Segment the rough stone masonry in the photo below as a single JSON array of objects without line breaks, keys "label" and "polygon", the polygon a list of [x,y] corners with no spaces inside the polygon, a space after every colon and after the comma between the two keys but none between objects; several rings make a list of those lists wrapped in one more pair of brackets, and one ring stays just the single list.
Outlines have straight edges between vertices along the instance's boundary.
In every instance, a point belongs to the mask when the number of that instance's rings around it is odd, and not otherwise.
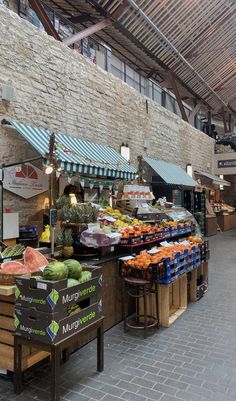
[{"label": "rough stone masonry", "polygon": [[[134,89],[92,63],[77,52],[60,43],[4,7],[0,5],[0,85],[11,80],[16,92],[16,97],[14,101],[8,104],[0,101],[0,110],[1,118],[11,119],[55,131],[76,136],[114,147],[118,152],[122,141],[128,142],[131,152],[131,163],[137,166],[137,155],[144,155],[178,164],[185,168],[187,163],[191,163],[194,169],[211,172],[206,164],[212,164],[214,148],[214,141],[210,138],[181,119],[177,116],[139,93]],[[35,156],[36,152],[13,130],[0,127],[1,162],[12,162],[29,157]],[[43,195],[26,201],[6,191],[4,198],[5,205],[11,207],[13,211],[20,211],[20,223],[25,223],[32,211],[42,207]],[[144,149],[144,140],[148,141],[148,147]],[[145,107],[148,100],[148,108]]]}]

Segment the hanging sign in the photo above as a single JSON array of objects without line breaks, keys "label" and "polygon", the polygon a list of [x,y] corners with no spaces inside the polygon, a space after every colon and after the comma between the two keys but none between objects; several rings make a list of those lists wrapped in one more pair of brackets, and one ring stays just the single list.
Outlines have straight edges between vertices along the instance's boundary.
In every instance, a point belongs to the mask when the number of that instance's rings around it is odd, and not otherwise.
[{"label": "hanging sign", "polygon": [[48,189],[48,176],[43,173],[43,171],[29,163],[27,163],[22,165],[4,168],[4,173],[3,188],[23,198],[28,199],[49,190]]},{"label": "hanging sign", "polygon": [[80,177],[79,181],[82,188],[84,188],[85,184],[85,179],[82,177]]},{"label": "hanging sign", "polygon": [[236,167],[236,159],[232,159],[230,160],[219,160],[218,163],[218,168],[229,168]]},{"label": "hanging sign", "polygon": [[102,193],[104,186],[104,182],[100,181],[99,184],[99,189]]},{"label": "hanging sign", "polygon": [[94,180],[90,179],[89,182],[89,188],[92,190],[94,186],[95,182]]}]

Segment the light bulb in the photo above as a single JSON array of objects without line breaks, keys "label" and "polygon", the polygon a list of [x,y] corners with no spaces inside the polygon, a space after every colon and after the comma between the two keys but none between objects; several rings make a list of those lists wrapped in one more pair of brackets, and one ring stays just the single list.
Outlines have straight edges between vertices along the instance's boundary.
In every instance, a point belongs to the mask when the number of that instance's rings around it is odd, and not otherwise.
[{"label": "light bulb", "polygon": [[75,195],[76,194],[69,194],[70,200],[71,205],[76,205],[77,203],[77,199]]},{"label": "light bulb", "polygon": [[48,165],[45,170],[45,173],[48,175],[52,173],[53,171],[53,166],[49,165]]}]

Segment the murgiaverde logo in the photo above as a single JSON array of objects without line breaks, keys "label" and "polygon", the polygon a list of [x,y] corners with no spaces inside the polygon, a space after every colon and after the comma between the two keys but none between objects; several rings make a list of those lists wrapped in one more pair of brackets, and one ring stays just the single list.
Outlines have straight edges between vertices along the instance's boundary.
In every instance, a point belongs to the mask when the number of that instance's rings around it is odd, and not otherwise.
[{"label": "murgiaverde logo", "polygon": [[73,300],[76,304],[76,301],[80,298],[85,296],[96,292],[96,286],[94,285],[92,285],[88,287],[78,291],[70,295],[68,293],[67,295],[62,297],[62,304],[65,304]]},{"label": "murgiaverde logo", "polygon": [[77,330],[79,326],[84,324],[93,319],[96,317],[96,311],[92,311],[94,312],[91,312],[87,315],[78,319],[70,324],[68,323],[62,327],[62,334],[64,334],[72,330]]},{"label": "murgiaverde logo", "polygon": [[27,297],[23,295],[19,295],[19,298],[23,301],[31,304],[32,303],[44,305],[46,304],[46,300],[44,299],[39,298]]},{"label": "murgiaverde logo", "polygon": [[41,336],[45,336],[46,335],[46,331],[41,329],[42,330],[38,329],[34,329],[31,327],[27,327],[22,324],[20,324],[19,327],[20,330],[25,332],[29,334],[29,335],[34,334]]}]

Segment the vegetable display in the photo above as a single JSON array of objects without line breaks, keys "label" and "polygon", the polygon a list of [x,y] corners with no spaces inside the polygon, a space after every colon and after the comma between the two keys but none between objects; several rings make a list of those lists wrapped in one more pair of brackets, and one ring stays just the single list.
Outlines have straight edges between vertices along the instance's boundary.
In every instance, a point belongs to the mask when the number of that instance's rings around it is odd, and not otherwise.
[{"label": "vegetable display", "polygon": [[19,244],[19,245],[14,246],[10,247],[8,247],[1,252],[1,257],[4,258],[9,257],[18,256],[22,255],[25,249],[25,247],[24,246]]}]

